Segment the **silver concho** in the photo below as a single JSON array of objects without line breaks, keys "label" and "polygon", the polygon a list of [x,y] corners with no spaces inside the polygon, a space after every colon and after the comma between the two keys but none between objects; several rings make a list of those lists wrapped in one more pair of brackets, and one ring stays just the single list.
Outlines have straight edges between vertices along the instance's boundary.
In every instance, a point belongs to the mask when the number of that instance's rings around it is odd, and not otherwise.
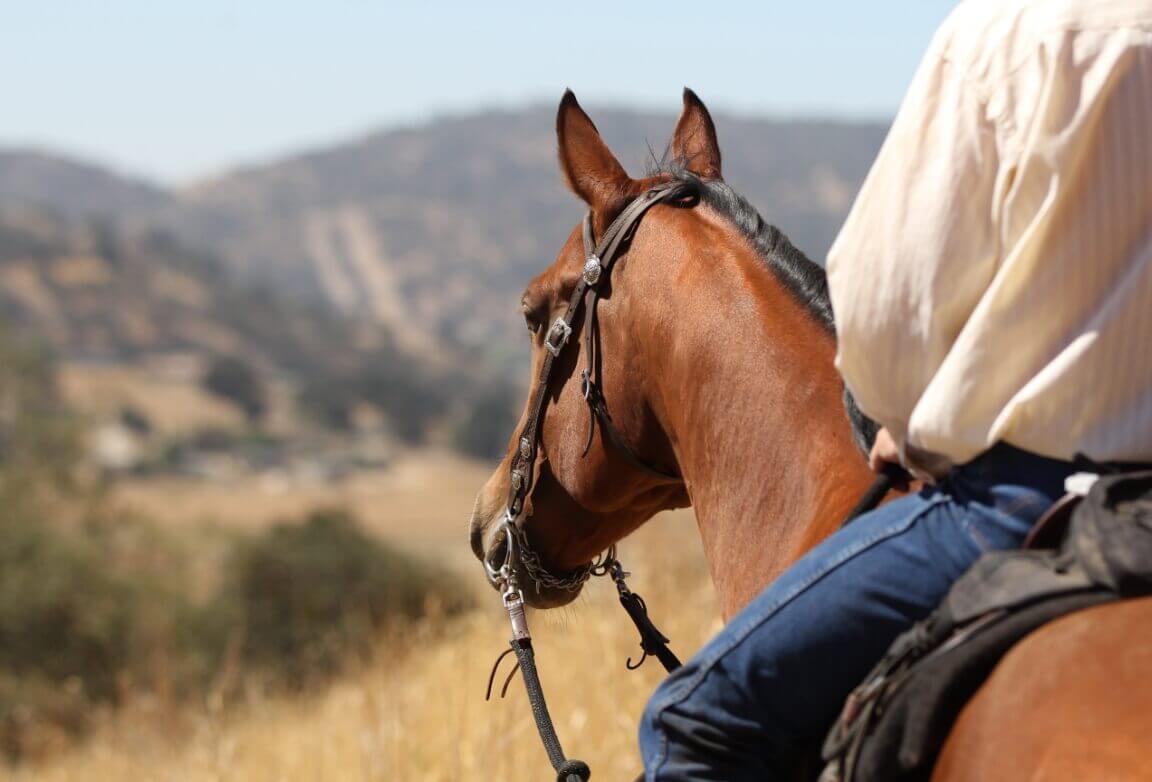
[{"label": "silver concho", "polygon": [[595,285],[601,277],[602,272],[602,268],[600,260],[595,254],[588,256],[583,268],[583,278],[586,284],[590,286]]},{"label": "silver concho", "polygon": [[520,440],[520,456],[526,460],[532,457],[532,448],[531,443],[527,437],[525,437]]}]

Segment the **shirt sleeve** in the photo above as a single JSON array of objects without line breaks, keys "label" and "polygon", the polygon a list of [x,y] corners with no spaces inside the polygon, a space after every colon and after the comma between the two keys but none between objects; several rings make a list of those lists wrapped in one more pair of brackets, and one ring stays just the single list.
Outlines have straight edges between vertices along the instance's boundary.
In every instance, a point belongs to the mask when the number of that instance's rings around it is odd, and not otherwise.
[{"label": "shirt sleeve", "polygon": [[994,122],[989,116],[976,65],[957,53],[958,14],[953,14],[933,41],[828,258],[827,267],[838,340],[837,367],[864,412],[884,424],[903,445],[911,412],[994,275],[999,253],[994,200],[1001,175]]}]

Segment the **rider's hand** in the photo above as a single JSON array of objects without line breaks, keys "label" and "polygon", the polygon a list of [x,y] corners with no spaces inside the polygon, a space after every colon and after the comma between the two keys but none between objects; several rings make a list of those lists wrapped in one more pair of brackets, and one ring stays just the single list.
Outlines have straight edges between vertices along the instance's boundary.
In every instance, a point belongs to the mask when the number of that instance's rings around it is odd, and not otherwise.
[{"label": "rider's hand", "polygon": [[899,447],[886,427],[882,427],[877,434],[869,456],[869,466],[875,472],[880,473],[887,463],[900,464],[900,452]]}]

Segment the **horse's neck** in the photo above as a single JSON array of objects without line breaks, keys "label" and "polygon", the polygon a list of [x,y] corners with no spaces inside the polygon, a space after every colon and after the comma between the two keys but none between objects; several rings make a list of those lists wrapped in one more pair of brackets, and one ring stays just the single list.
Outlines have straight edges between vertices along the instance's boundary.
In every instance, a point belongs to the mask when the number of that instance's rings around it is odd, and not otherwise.
[{"label": "horse's neck", "polygon": [[664,352],[662,377],[678,381],[661,390],[661,414],[683,472],[725,619],[733,615],[793,561],[833,530],[867,487],[872,477],[854,440],[842,401],[843,386],[833,366],[835,340],[763,269],[744,269],[733,276],[711,275],[711,285],[740,284],[746,297],[734,302],[730,293],[717,299],[727,304],[723,312],[711,312],[699,328],[680,328],[674,348]]}]

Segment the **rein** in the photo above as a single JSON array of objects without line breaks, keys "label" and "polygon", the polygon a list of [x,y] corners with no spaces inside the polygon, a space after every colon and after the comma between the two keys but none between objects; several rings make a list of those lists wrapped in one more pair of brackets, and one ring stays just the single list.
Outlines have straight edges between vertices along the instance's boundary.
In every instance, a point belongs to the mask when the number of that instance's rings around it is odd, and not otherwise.
[{"label": "rein", "polygon": [[840,528],[845,527],[862,515],[876,508],[884,498],[897,484],[910,480],[911,476],[905,468],[895,463],[886,463],[857,503],[848,513],[841,523]]},{"label": "rein", "polygon": [[643,655],[635,664],[629,657],[625,667],[634,671],[650,656],[655,656],[670,673],[681,665],[664,636],[648,618],[646,605],[641,597],[627,588],[627,575],[612,546],[601,557],[561,577],[548,571],[530,546],[523,525],[526,501],[535,483],[537,455],[550,380],[555,363],[572,335],[574,320],[585,310],[586,365],[581,374],[582,394],[589,408],[589,431],[583,454],[587,454],[598,422],[612,444],[635,468],[669,482],[681,480],[677,475],[645,461],[631,449],[610,416],[597,380],[599,371],[597,347],[599,287],[608,279],[620,252],[647,211],[658,203],[680,200],[691,195],[692,187],[679,181],[654,186],[632,201],[608,227],[598,244],[594,242],[591,212],[583,221],[584,267],[564,313],[551,324],[543,342],[547,353],[540,368],[536,390],[528,406],[529,413],[519,437],[517,451],[510,467],[510,491],[499,533],[504,535],[504,561],[498,568],[484,558],[488,579],[499,591],[511,625],[510,648],[498,658],[489,677],[488,698],[491,694],[498,666],[510,652],[518,661],[502,687],[502,697],[517,669],[521,671],[537,728],[559,782],[585,782],[592,772],[584,761],[566,759],[548,711],[536,667],[534,651],[525,613],[525,601],[516,577],[517,564],[538,586],[576,591],[592,576],[610,576],[616,585],[620,602],[640,633]]}]

